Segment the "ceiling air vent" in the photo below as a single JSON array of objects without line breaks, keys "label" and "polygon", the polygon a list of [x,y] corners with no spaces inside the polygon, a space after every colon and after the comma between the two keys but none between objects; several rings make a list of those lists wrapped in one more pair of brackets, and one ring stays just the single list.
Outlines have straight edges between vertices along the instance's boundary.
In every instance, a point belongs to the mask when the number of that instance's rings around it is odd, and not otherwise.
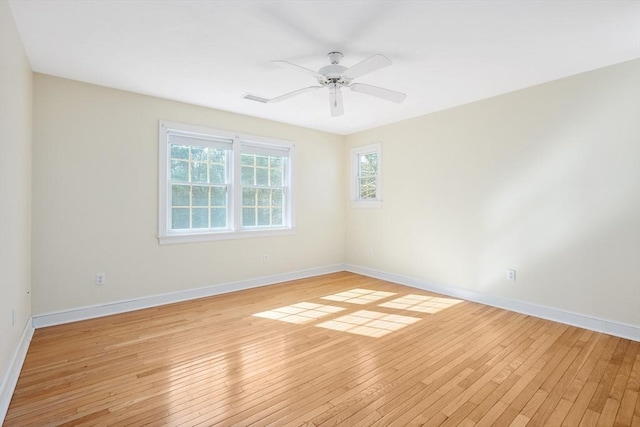
[{"label": "ceiling air vent", "polygon": [[243,95],[242,98],[258,102],[265,103],[269,102],[269,99],[250,94],[246,93],[248,94]]}]

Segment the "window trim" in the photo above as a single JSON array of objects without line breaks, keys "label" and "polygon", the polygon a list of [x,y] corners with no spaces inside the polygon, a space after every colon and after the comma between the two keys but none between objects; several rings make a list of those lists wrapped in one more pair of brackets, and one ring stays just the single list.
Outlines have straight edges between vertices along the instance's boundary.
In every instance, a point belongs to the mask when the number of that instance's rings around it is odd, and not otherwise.
[{"label": "window trim", "polygon": [[[159,120],[159,150],[158,213],[158,233],[157,237],[160,244],[199,242],[243,238],[250,238],[289,235],[295,233],[294,190],[294,154],[295,144],[289,141],[263,137],[162,120]],[[171,130],[181,133],[200,135],[210,140],[232,139],[229,169],[230,183],[228,220],[230,221],[227,228],[219,230],[196,231],[190,230],[183,230],[179,232],[172,232],[169,222],[170,181],[169,170],[169,134]],[[286,151],[288,159],[286,166],[285,178],[286,196],[284,211],[286,224],[280,227],[242,227],[242,187],[240,160],[243,146],[254,147],[258,150]]]},{"label": "window trim", "polygon": [[[351,148],[350,153],[351,162],[350,181],[350,201],[352,207],[369,208],[381,208],[383,199],[382,194],[382,142],[377,142],[369,145],[355,147]],[[359,199],[360,187],[358,178],[359,162],[359,156],[365,154],[369,154],[375,152],[378,156],[378,167],[376,177],[376,199]]]}]

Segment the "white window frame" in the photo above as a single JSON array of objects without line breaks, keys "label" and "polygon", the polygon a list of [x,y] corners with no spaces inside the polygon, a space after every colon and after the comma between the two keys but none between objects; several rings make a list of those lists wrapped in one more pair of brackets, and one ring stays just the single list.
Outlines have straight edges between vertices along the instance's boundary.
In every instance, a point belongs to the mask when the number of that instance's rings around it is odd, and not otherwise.
[{"label": "white window frame", "polygon": [[[209,128],[161,120],[159,124],[159,187],[158,210],[159,214],[158,231],[158,239],[160,244],[195,242],[243,238],[276,236],[294,234],[295,228],[293,189],[294,151],[295,145],[288,141],[274,139]],[[172,230],[170,210],[171,197],[170,174],[170,152],[169,135],[171,131],[186,135],[192,134],[200,138],[232,139],[228,168],[229,180],[227,227],[219,230]],[[260,226],[242,227],[242,183],[240,161],[244,146],[247,153],[284,154],[288,157],[285,167],[284,179],[285,193],[285,205],[283,210],[284,226]]]},{"label": "white window frame", "polygon": [[[350,191],[351,207],[376,208],[382,207],[382,143],[379,142],[363,146],[355,147],[350,150],[351,166]],[[360,199],[360,182],[358,173],[359,171],[359,157],[362,155],[376,153],[378,157],[378,165],[376,177],[376,199]]]}]

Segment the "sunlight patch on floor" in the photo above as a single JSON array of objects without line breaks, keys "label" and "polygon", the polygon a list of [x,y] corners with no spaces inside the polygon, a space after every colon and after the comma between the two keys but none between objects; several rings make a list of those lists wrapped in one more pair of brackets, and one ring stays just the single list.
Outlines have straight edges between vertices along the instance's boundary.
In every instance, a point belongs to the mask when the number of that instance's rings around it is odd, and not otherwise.
[{"label": "sunlight patch on floor", "polygon": [[373,290],[356,288],[351,290],[338,293],[322,297],[322,299],[336,301],[358,304],[363,305],[386,298],[396,294],[392,292],[377,291]]},{"label": "sunlight patch on floor", "polygon": [[253,314],[253,316],[277,320],[290,323],[303,324],[321,317],[341,311],[346,309],[339,307],[306,302],[302,302],[287,306],[286,306],[263,312]]},{"label": "sunlight patch on floor", "polygon": [[420,295],[410,294],[378,305],[381,307],[392,308],[418,312],[425,313],[435,313],[455,305],[464,301],[451,298],[435,297]]},{"label": "sunlight patch on floor", "polygon": [[318,324],[319,327],[373,337],[380,337],[421,320],[420,318],[390,314],[366,310],[362,310],[351,314]]}]

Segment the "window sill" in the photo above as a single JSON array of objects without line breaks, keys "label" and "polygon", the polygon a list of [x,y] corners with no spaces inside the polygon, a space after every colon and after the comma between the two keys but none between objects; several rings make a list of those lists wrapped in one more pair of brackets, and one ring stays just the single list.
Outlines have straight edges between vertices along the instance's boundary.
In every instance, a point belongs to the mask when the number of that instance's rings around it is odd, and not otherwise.
[{"label": "window sill", "polygon": [[158,235],[158,240],[160,245],[199,242],[225,240],[247,238],[258,238],[291,235],[295,234],[295,228],[280,228],[276,229],[248,229],[240,231],[231,231],[207,233],[181,234]]},{"label": "window sill", "polygon": [[356,208],[378,208],[382,207],[382,201],[380,200],[370,201],[356,200],[352,200],[351,203],[351,207]]}]

